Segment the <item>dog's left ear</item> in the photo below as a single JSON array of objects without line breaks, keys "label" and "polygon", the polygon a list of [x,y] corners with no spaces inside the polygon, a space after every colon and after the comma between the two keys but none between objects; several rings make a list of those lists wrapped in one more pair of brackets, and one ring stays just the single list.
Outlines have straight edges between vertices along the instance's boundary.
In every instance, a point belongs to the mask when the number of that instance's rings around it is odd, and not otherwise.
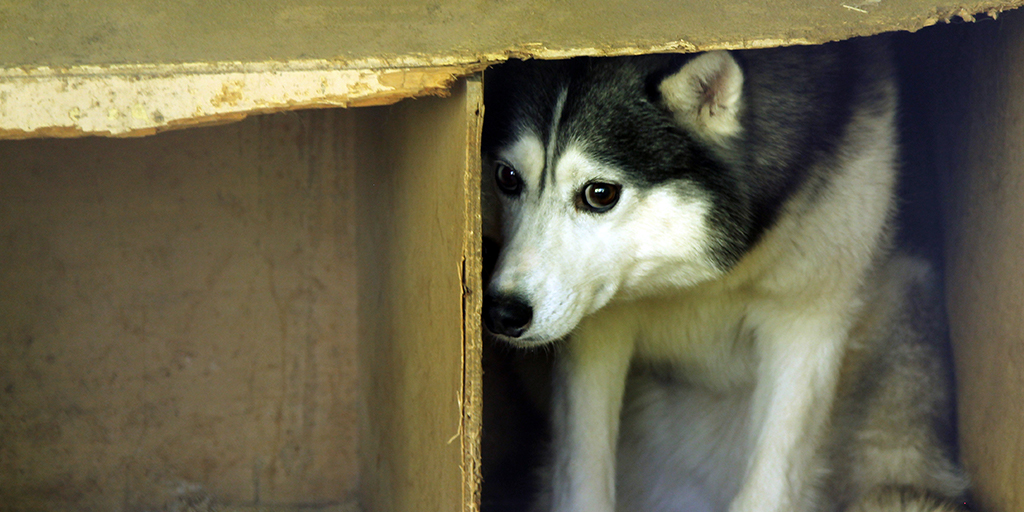
[{"label": "dog's left ear", "polygon": [[688,62],[678,71],[664,78],[658,88],[663,102],[673,113],[676,120],[685,127],[708,139],[718,141],[738,134],[741,128],[739,114],[742,99],[743,73],[733,56],[728,51],[712,51],[698,56]]}]

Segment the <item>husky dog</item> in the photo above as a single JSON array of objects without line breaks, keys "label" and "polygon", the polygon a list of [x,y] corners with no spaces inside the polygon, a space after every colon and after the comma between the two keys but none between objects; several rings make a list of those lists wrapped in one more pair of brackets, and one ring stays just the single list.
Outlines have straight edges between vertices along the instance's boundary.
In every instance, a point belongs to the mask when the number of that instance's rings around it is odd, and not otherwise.
[{"label": "husky dog", "polygon": [[559,342],[553,380],[552,458],[536,509],[563,512],[657,511],[722,512],[886,511],[933,512],[958,510],[967,485],[951,445],[951,380],[943,348],[945,332],[929,266],[892,249],[897,150],[894,133],[896,92],[884,46],[866,39],[813,47],[542,62],[511,62],[487,73],[483,194],[496,202],[492,223],[501,247],[484,299],[484,324],[493,335],[525,348]]}]

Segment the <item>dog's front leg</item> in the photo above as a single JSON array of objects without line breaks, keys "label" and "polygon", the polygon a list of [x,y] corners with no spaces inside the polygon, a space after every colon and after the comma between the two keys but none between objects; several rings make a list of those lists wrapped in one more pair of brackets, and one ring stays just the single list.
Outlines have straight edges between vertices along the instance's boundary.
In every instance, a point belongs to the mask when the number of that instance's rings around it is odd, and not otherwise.
[{"label": "dog's front leg", "polygon": [[633,349],[633,332],[621,322],[601,321],[611,315],[602,315],[598,318],[587,319],[577,329],[560,358],[554,378],[554,462],[552,478],[552,510],[556,512],[612,512],[615,507],[615,460],[619,422],[625,384]]},{"label": "dog's front leg", "polygon": [[730,512],[804,512],[813,506],[815,481],[820,475],[812,468],[833,400],[847,335],[846,322],[841,315],[806,316],[775,311],[762,322],[757,332],[757,348],[760,358],[752,405],[752,450],[743,485],[730,507]]}]

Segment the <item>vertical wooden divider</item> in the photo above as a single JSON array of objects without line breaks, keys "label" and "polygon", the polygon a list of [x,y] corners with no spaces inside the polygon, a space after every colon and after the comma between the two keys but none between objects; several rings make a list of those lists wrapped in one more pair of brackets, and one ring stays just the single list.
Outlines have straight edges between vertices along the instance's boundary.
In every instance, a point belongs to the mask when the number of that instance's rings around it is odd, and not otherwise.
[{"label": "vertical wooden divider", "polygon": [[946,168],[946,269],[950,326],[957,372],[959,425],[962,457],[972,480],[972,489],[979,511],[1002,512],[1024,510],[1024,348],[1024,200],[1024,16],[1024,12],[1015,12],[999,18],[999,24],[978,25],[960,44],[960,52],[951,56],[968,65],[952,68],[967,89],[946,94],[945,101],[963,103],[954,107],[964,115],[947,122],[953,144],[943,147],[938,159]]},{"label": "vertical wooden divider", "polygon": [[457,83],[449,98],[417,99],[388,107],[357,110],[351,129],[356,163],[359,329],[363,398],[361,449],[363,506],[366,511],[477,510],[479,501],[479,434],[481,405],[480,332],[479,136],[482,117],[482,91],[479,79]]}]

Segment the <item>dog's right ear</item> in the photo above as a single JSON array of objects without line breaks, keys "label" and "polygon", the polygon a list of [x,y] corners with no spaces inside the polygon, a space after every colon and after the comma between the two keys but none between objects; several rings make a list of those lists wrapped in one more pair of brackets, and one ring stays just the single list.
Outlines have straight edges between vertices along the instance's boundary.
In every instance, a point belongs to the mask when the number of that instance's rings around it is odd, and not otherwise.
[{"label": "dog's right ear", "polygon": [[742,104],[743,72],[733,57],[728,51],[713,51],[699,55],[686,63],[680,70],[664,78],[658,87],[663,104],[672,112],[677,122],[693,132],[712,141],[721,141],[738,134],[741,128],[739,112]]}]

